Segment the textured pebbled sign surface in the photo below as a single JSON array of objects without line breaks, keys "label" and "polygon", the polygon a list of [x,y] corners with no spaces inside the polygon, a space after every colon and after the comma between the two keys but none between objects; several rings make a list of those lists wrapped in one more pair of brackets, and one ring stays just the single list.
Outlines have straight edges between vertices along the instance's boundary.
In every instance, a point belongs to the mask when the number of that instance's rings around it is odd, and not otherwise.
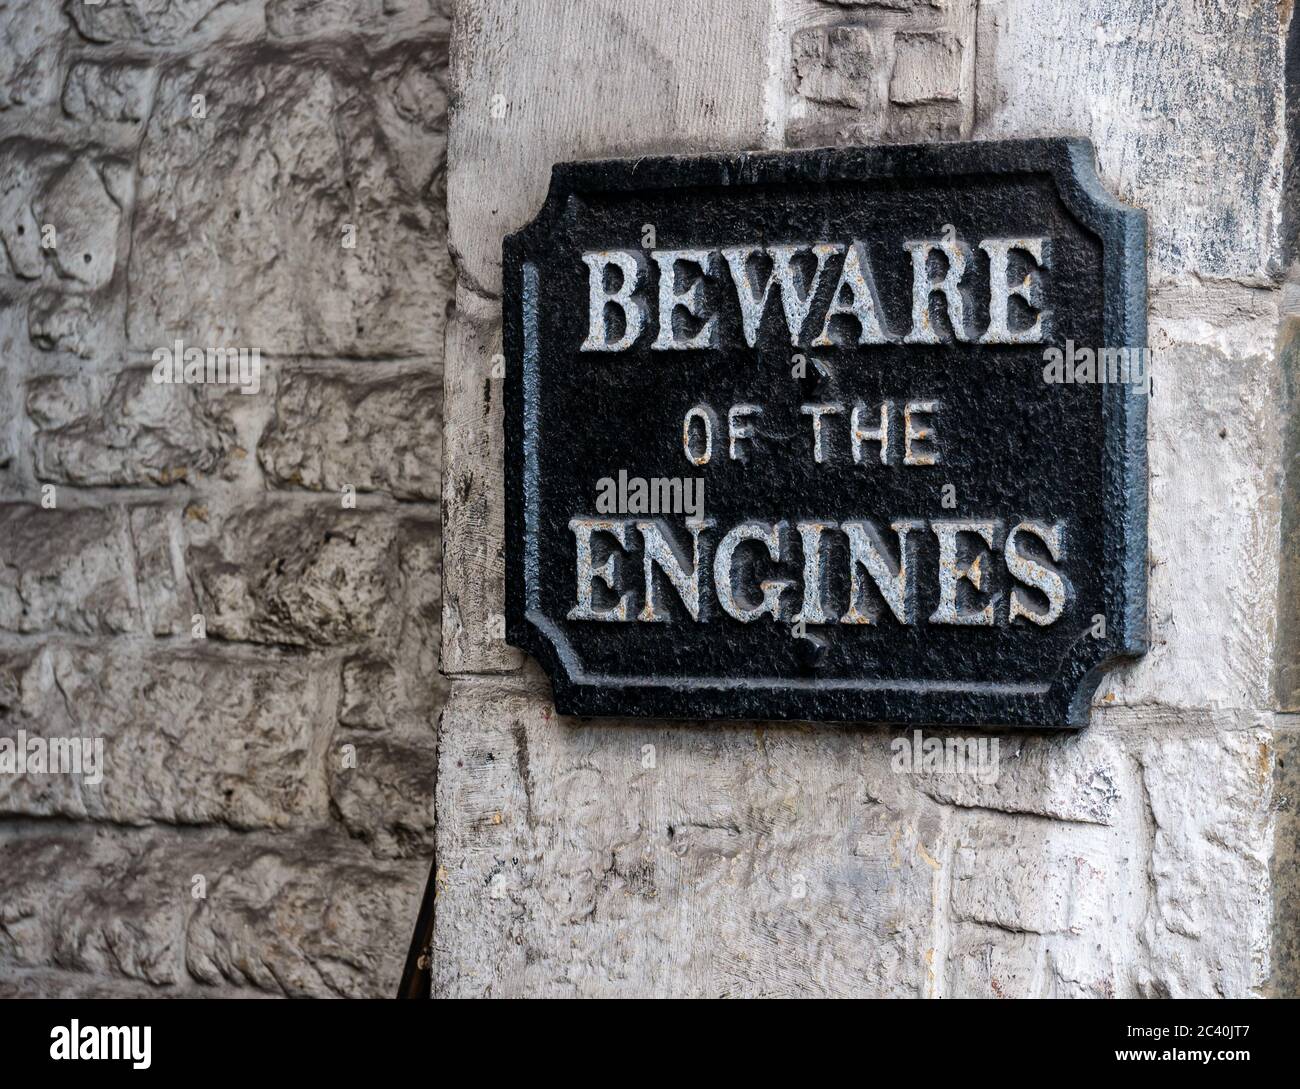
[{"label": "textured pebbled sign surface", "polygon": [[1145,217],[1102,189],[1088,141],[1054,139],[559,163],[541,213],[504,243],[507,639],[539,659],[552,679],[557,709],[564,714],[1079,727],[1104,669],[1146,650],[1146,382],[1141,348],[1146,344]]}]

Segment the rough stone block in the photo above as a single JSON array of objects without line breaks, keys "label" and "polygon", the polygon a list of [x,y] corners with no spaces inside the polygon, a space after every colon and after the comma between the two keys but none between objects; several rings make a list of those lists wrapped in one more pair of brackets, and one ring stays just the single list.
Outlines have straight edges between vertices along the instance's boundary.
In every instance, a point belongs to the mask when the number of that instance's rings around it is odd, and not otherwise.
[{"label": "rough stone block", "polygon": [[83,122],[140,123],[147,118],[153,76],[152,69],[146,64],[131,62],[78,61],[71,68],[62,93],[62,109],[72,118]]},{"label": "rough stone block", "polygon": [[181,546],[181,512],[173,508],[148,506],[132,509],[129,516],[131,542],[135,558],[135,580],[145,631],[157,636],[193,634],[196,609],[185,572]]},{"label": "rough stone block", "polygon": [[156,985],[158,994],[226,995],[235,987],[291,996],[388,997],[396,988],[425,876],[424,864],[375,862],[347,841],[324,835],[288,843],[276,836],[243,836],[197,830],[182,835],[170,829],[144,833],[4,830],[0,842],[0,973],[82,973],[78,995],[94,988],[95,980]]},{"label": "rough stone block", "polygon": [[118,202],[110,193],[103,175],[95,165],[83,158],[78,158],[54,176],[34,202],[33,210],[40,223],[53,225],[57,231],[57,245],[48,251],[61,276],[92,290],[105,286],[113,276],[117,260],[118,230],[122,213]]},{"label": "rough stone block", "polygon": [[35,504],[0,504],[0,542],[4,549],[4,563],[0,567],[0,631],[24,633],[63,631],[86,635],[122,633],[139,629],[125,521],[120,511],[95,509],[47,509]]},{"label": "rough stone block", "polygon": [[40,378],[28,384],[27,411],[36,426],[35,465],[38,479],[86,486],[107,485],[171,484],[214,473],[235,443],[233,431],[214,406],[215,397],[202,386],[155,383],[150,367],[125,370],[112,377]]},{"label": "rough stone block", "polygon": [[792,62],[798,94],[813,102],[865,111],[880,111],[885,103],[891,36],[888,31],[861,26],[806,27],[795,35],[792,44]]},{"label": "rough stone block", "polygon": [[158,650],[140,655],[125,648],[99,651],[56,645],[7,657],[0,672],[0,736],[15,738],[21,729],[28,738],[102,738],[102,782],[81,774],[0,775],[0,812],[99,820],[130,824],[154,820],[185,824],[222,823],[238,828],[316,826],[328,820],[322,753],[328,740],[330,687],[323,669],[277,657],[255,661],[213,655],[197,640],[193,651]]},{"label": "rough stone block", "polygon": [[401,742],[382,739],[370,734],[341,731],[334,739],[329,756],[330,802],[351,836],[368,844],[378,857],[428,860],[433,856],[434,804],[433,792],[437,757],[431,723],[420,742]]},{"label": "rough stone block", "polygon": [[166,46],[192,44],[242,31],[244,37],[256,33],[261,24],[261,0],[116,0],[98,5],[87,4],[84,0],[65,0],[63,7],[81,34],[92,42]]},{"label": "rough stone block", "polygon": [[105,287],[113,277],[117,262],[119,227],[133,190],[129,170],[121,160],[87,153],[74,154],[60,148],[19,138],[0,143],[0,209],[5,215],[0,231],[12,275],[25,280],[42,279],[62,293],[96,290]]},{"label": "rough stone block", "polygon": [[894,104],[907,105],[935,102],[956,102],[959,98],[962,67],[962,43],[956,36],[948,32],[937,30],[918,32],[899,32],[894,39],[895,58],[889,85],[889,98]]},{"label": "rough stone block", "polygon": [[390,997],[396,989],[427,872],[426,863],[377,863],[332,841],[324,840],[311,844],[262,846],[237,844],[228,854],[230,862],[209,885],[209,894],[192,917],[185,934],[187,965],[192,976],[208,984],[231,983],[295,997]]},{"label": "rough stone block", "polygon": [[190,542],[187,564],[210,635],[235,641],[298,646],[346,644],[379,636],[427,643],[435,655],[439,620],[434,604],[438,590],[436,524],[412,518],[399,522],[385,514],[319,506],[307,508],[254,508],[238,512],[219,525],[186,520]]},{"label": "rough stone block", "polygon": [[279,381],[274,415],[258,447],[259,460],[267,473],[279,483],[339,494],[346,485],[363,492],[384,492],[402,499],[438,500],[441,481],[441,373],[431,368],[418,373],[405,373],[380,379],[301,372],[286,375]]},{"label": "rough stone block", "polygon": [[447,15],[438,0],[268,0],[266,7],[266,22],[269,35],[277,39],[305,39],[337,34],[358,34],[368,38],[394,39],[421,30],[436,29],[446,33],[449,29]]},{"label": "rough stone block", "polygon": [[16,835],[6,830],[0,840],[0,963],[29,967],[56,967],[104,977],[126,978],[158,985],[174,984],[184,979],[184,925],[191,908],[189,879],[194,869],[179,868],[146,843],[129,843],[117,835],[79,834]]},{"label": "rough stone block", "polygon": [[[393,65],[382,79],[355,78],[341,46],[312,54],[311,62],[289,63],[235,50],[167,70],[140,151],[140,203],[134,219],[129,288],[129,336],[137,347],[167,344],[176,336],[203,343],[219,331],[227,342],[269,353],[365,357],[438,354],[449,267],[437,194],[412,185],[401,165],[408,142],[432,152],[443,139],[438,132],[418,140],[425,117],[405,119],[388,103],[405,69]],[[192,117],[191,95],[206,93],[206,117]],[[202,292],[176,291],[176,283],[203,283]],[[436,160],[421,167],[427,177]]]},{"label": "rough stone block", "polygon": [[43,105],[52,99],[57,90],[59,49],[70,28],[54,3],[33,3],[29,0],[0,0],[0,110]]}]

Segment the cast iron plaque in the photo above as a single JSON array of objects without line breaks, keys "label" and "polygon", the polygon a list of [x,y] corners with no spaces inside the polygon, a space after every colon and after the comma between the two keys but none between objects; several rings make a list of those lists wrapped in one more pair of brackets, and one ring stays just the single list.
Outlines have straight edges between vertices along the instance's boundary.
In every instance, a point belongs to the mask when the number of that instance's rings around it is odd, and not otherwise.
[{"label": "cast iron plaque", "polygon": [[1145,217],[1104,192],[1087,141],[1055,140],[841,149],[558,164],[540,216],[504,243],[507,637],[548,669],[558,711],[574,714],[1081,726],[1104,668],[1146,650],[1146,490]]}]

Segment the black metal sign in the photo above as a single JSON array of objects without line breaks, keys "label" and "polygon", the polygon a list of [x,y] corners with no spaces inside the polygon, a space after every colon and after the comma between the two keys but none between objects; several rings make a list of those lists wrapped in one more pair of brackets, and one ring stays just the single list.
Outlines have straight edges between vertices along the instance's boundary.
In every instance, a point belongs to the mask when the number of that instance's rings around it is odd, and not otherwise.
[{"label": "black metal sign", "polygon": [[1103,191],[1087,141],[1036,140],[977,144],[863,148],[559,164],[538,219],[505,241],[507,637],[546,666],[560,712],[576,714],[1082,726],[1102,669],[1146,650],[1146,483],[1145,218]]}]

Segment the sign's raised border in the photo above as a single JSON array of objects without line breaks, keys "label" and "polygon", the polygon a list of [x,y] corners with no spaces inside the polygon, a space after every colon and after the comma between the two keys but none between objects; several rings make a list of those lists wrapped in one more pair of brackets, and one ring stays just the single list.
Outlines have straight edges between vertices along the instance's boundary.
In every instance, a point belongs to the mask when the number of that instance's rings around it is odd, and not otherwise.
[{"label": "sign's raised border", "polygon": [[763,186],[899,178],[1050,174],[1067,209],[1102,241],[1104,269],[1104,344],[1114,347],[1146,347],[1146,215],[1109,195],[1097,175],[1093,145],[1086,139],[1057,138],[953,144],[883,146],[572,162],[555,164],[545,204],[531,224],[506,238],[503,248],[505,383],[506,640],[538,659],[551,678],[558,712],[582,716],[755,719],[1076,728],[1087,724],[1092,695],[1106,670],[1147,650],[1147,396],[1129,382],[1103,385],[1105,519],[1102,574],[1107,637],[1077,640],[1049,686],[807,678],[764,683],[745,678],[685,678],[592,674],[584,670],[559,627],[539,609],[539,565],[536,553],[538,345],[539,272],[527,255],[556,228],[570,196],[648,189]]}]

